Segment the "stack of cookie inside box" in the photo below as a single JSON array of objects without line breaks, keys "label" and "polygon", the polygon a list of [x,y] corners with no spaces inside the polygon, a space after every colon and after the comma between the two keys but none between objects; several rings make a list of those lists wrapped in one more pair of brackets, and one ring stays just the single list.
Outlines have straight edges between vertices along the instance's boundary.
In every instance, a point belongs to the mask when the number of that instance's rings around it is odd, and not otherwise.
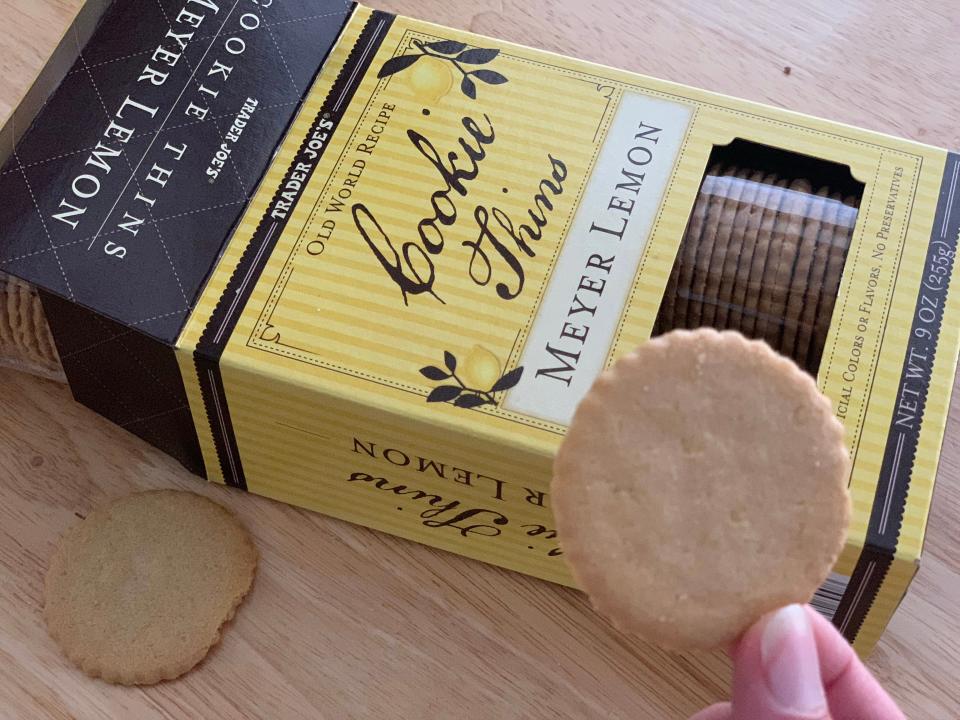
[{"label": "stack of cookie inside box", "polygon": [[0,272],[0,368],[9,367],[51,379],[65,381],[57,352],[37,291],[25,283]]},{"label": "stack of cookie inside box", "polygon": [[737,142],[714,153],[703,181],[675,261],[654,330],[656,336],[677,328],[709,327],[736,330],[749,337],[763,340],[816,376],[826,340],[863,188],[850,175],[848,169],[779,151]]}]

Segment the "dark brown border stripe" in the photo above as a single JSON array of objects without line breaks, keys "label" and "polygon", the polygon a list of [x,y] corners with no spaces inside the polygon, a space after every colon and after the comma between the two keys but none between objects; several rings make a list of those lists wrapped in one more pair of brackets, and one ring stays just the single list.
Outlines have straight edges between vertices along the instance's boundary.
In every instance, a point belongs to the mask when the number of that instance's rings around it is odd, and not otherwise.
[{"label": "dark brown border stripe", "polygon": [[[960,155],[951,152],[947,158],[936,215],[922,273],[922,277],[899,383],[898,401],[891,420],[864,549],[833,621],[851,642],[855,639],[880,589],[895,554],[907,498],[935,357],[960,234]],[[936,392],[950,393],[948,386],[931,388]]]},{"label": "dark brown border stripe", "polygon": [[[274,220],[268,211],[262,219],[235,270],[203,333],[194,354],[198,378],[222,473],[227,484],[246,490],[247,484],[242,462],[233,427],[219,365],[226,345],[249,298],[286,225],[286,220]],[[291,179],[295,168],[302,173],[304,166],[310,167],[293,201],[295,205],[329,145],[358,86],[364,77],[395,16],[388,13],[374,11],[362,31],[346,62],[271,201],[271,208],[279,199],[283,189]],[[327,141],[317,149],[315,141],[307,154],[308,142],[321,135],[320,125],[329,128]]]}]

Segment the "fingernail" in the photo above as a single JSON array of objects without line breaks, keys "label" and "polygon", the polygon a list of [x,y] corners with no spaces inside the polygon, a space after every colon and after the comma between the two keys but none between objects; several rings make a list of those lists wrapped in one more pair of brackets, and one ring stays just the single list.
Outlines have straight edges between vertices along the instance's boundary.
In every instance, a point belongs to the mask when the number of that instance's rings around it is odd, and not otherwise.
[{"label": "fingernail", "polygon": [[778,611],[770,617],[764,628],[761,640],[761,660],[771,695],[784,711],[806,714],[824,710],[826,702],[820,672],[818,655],[811,625],[803,607],[799,605],[790,605]]}]

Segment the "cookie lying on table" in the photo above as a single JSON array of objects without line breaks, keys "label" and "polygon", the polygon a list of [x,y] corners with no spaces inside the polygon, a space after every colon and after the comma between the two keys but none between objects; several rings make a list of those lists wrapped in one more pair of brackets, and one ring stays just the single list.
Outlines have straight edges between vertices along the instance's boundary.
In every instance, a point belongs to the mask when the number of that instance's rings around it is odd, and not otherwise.
[{"label": "cookie lying on table", "polygon": [[163,490],[132,494],[98,508],[62,536],[46,575],[44,616],[50,633],[70,660],[88,674],[116,684],[145,685],[176,678],[197,665],[220,639],[222,627],[233,615],[253,584],[258,554],[248,533],[227,509],[194,493]]}]

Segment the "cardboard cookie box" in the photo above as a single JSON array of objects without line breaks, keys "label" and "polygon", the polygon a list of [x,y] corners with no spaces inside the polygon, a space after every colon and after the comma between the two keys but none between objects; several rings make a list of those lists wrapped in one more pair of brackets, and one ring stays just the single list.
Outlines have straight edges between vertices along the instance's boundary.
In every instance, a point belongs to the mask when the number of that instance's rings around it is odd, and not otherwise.
[{"label": "cardboard cookie box", "polygon": [[194,472],[220,482],[560,583],[570,583],[552,526],[548,489],[552,457],[575,406],[602,368],[654,334],[703,324],[764,338],[817,377],[848,431],[854,513],[847,549],[814,602],[864,654],[873,646],[910,583],[919,560],[958,354],[959,300],[949,289],[960,228],[959,157],[947,151],[331,0],[117,0],[87,3],[36,83],[2,130],[0,269],[37,285],[76,399],[178,458]]}]

